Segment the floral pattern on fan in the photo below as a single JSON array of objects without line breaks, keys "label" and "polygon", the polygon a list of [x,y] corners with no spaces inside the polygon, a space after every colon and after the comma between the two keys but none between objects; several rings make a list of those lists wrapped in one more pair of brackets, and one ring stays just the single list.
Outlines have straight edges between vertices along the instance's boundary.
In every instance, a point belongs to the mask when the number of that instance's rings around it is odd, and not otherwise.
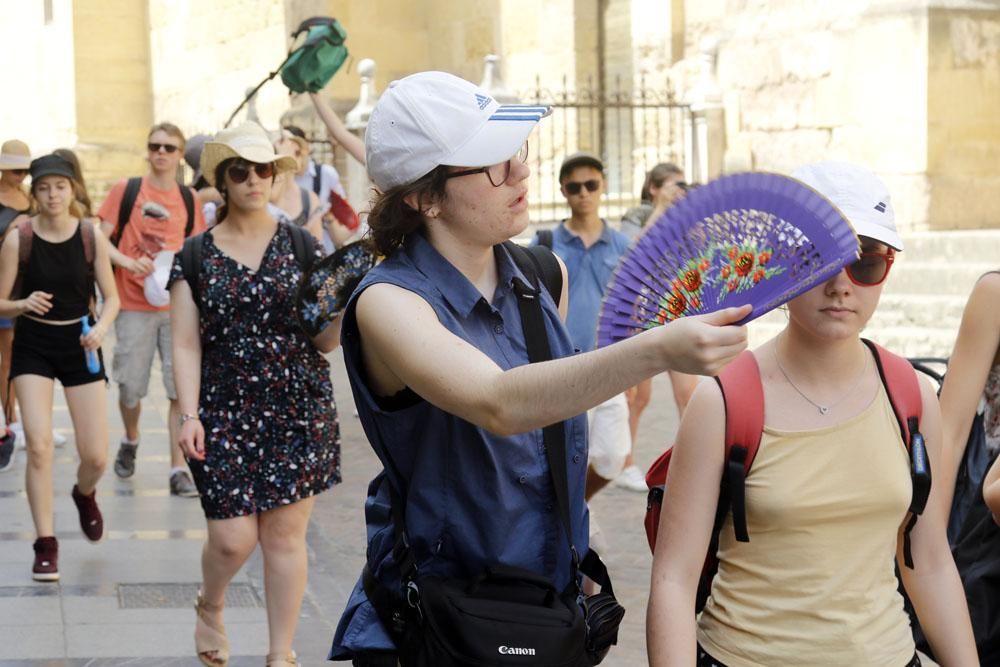
[{"label": "floral pattern on fan", "polygon": [[375,264],[375,257],[362,242],[355,242],[339,249],[334,253],[314,263],[308,272],[304,275],[296,297],[296,316],[303,330],[310,336],[316,336],[342,312],[355,288],[364,276]]},{"label": "floral pattern on fan", "polygon": [[750,303],[754,308],[745,321],[754,319],[832,276],[857,257],[859,243],[849,223],[833,205],[813,189],[791,178],[775,174],[754,173],[726,176],[692,192],[645,230],[621,261],[608,287],[598,324],[598,343],[603,346],[682,317]]}]

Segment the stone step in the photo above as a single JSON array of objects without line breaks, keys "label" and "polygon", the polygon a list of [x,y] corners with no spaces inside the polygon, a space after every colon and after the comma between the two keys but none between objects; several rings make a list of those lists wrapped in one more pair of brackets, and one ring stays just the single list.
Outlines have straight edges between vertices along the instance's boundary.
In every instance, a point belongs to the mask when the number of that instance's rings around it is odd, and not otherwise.
[{"label": "stone step", "polygon": [[[900,261],[898,267],[894,266],[886,285],[886,294],[906,294],[951,295],[958,297],[965,301],[978,278],[987,272],[998,268],[1000,261],[991,263],[969,261],[953,257],[951,262],[933,261]],[[1000,260],[1000,250],[996,256]]]},{"label": "stone step", "polygon": [[1000,230],[962,230],[942,232],[916,232],[904,236],[905,250],[900,257],[915,258],[922,262],[948,263],[967,262],[979,264],[989,264],[991,268],[1000,268]]}]

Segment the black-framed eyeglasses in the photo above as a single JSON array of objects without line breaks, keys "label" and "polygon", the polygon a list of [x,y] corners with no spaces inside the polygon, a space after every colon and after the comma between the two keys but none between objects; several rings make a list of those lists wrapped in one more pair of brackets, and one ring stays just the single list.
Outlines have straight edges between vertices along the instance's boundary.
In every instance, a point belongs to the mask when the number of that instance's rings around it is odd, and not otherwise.
[{"label": "black-framed eyeglasses", "polygon": [[167,153],[173,153],[179,150],[179,146],[173,144],[165,143],[149,142],[147,145],[149,152],[159,152],[161,149]]},{"label": "black-framed eyeglasses", "polygon": [[249,177],[251,169],[262,179],[270,179],[274,174],[274,163],[252,163],[240,160],[237,160],[227,167],[226,172],[229,178],[233,183],[240,184],[246,181]]},{"label": "black-framed eyeglasses", "polygon": [[862,252],[859,259],[845,267],[849,279],[855,284],[861,286],[875,286],[884,282],[894,261],[894,252]]},{"label": "black-framed eyeglasses", "polygon": [[448,173],[445,178],[448,179],[482,173],[486,174],[492,186],[499,187],[507,181],[510,175],[511,161],[516,159],[522,163],[527,162],[528,152],[528,142],[526,141],[516,155],[504,162],[498,163],[490,166],[464,170]]},{"label": "black-framed eyeglasses", "polygon": [[580,194],[583,188],[592,193],[596,191],[600,186],[600,180],[592,179],[582,182],[569,181],[562,184],[567,194],[574,196]]}]

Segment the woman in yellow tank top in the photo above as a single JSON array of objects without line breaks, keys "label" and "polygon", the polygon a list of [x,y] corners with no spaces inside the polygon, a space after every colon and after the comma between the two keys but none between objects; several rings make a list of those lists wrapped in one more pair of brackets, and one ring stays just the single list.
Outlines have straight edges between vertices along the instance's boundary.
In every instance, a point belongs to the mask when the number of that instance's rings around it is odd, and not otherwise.
[{"label": "woman in yellow tank top", "polygon": [[[789,323],[779,335],[755,351],[766,399],[761,445],[745,486],[750,543],[736,542],[729,517],[720,531],[719,568],[702,614],[694,616],[697,583],[711,536],[723,469],[725,412],[722,395],[716,383],[701,382],[683,416],[668,477],[653,568],[647,620],[647,640],[651,666],[776,667],[780,665],[901,667],[920,664],[893,568],[898,558],[904,584],[938,659],[946,666],[978,664],[967,607],[945,534],[946,518],[939,485],[934,485],[927,506],[911,535],[915,570],[902,565],[902,531],[912,493],[907,450],[872,355],[859,336],[877,306],[895,250],[902,250],[887,190],[874,174],[853,165],[827,162],[807,166],[792,174],[829,198],[849,218],[862,240],[862,259],[788,304]],[[937,400],[929,384],[922,383],[923,408],[922,428],[932,466],[939,464],[941,429]]]}]

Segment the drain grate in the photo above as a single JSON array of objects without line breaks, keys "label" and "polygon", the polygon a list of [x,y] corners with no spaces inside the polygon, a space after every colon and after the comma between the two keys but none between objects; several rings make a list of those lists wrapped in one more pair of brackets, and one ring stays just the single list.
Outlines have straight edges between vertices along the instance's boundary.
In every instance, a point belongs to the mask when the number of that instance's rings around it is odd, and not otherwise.
[{"label": "drain grate", "polygon": [[[135,584],[118,584],[119,609],[159,608],[188,608],[194,604],[200,585],[195,583],[139,583]],[[225,607],[262,608],[261,601],[252,587],[245,583],[231,583],[227,589],[225,599]]]}]

